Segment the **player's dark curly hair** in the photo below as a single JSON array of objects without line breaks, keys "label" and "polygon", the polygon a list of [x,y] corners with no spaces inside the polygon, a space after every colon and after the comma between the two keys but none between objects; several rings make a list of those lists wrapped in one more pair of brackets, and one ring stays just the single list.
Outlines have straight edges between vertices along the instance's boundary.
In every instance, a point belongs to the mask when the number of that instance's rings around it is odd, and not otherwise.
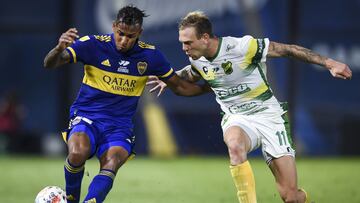
[{"label": "player's dark curly hair", "polygon": [[140,9],[132,5],[129,5],[124,7],[119,10],[116,19],[116,23],[124,23],[128,25],[134,25],[138,24],[138,25],[142,26],[143,20],[143,18],[149,16],[147,15],[146,15],[144,10],[140,10]]},{"label": "player's dark curly hair", "polygon": [[178,26],[179,30],[186,29],[184,28],[190,27],[194,27],[196,31],[196,34],[198,39],[201,38],[202,35],[206,33],[212,38],[214,37],[214,35],[212,31],[212,24],[207,16],[201,11],[194,11],[189,13],[185,16],[185,17],[181,19]]}]

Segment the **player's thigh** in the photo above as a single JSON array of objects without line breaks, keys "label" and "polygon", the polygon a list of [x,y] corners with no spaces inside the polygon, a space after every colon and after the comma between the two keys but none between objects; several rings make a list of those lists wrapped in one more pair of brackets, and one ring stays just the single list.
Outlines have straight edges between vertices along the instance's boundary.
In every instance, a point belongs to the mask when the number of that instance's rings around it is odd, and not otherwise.
[{"label": "player's thigh", "polygon": [[241,127],[237,126],[230,126],[224,133],[224,141],[229,148],[243,148],[244,150],[244,152],[246,152],[250,151],[251,146],[251,142],[249,137],[248,135]]},{"label": "player's thigh", "polygon": [[66,131],[66,135],[63,139],[67,141],[68,149],[69,153],[77,153],[81,152],[86,154],[86,158],[89,158],[95,153],[96,149],[96,136],[97,132],[93,122],[91,124],[80,119],[81,120],[72,120],[70,124],[70,128]]},{"label": "player's thigh", "polygon": [[97,154],[98,159],[99,157],[100,163],[102,168],[104,168],[116,171],[121,165],[125,163],[129,156],[134,154],[133,150],[135,138],[132,134],[132,129],[111,128],[113,129],[102,135],[104,136],[98,147]]},{"label": "player's thigh", "polygon": [[78,150],[83,151],[85,150],[88,154],[90,154],[90,150],[91,148],[89,136],[84,132],[75,132],[70,135],[70,136],[67,143],[69,152],[78,151]]},{"label": "player's thigh", "polygon": [[271,119],[266,117],[258,117],[257,119],[255,116],[252,120],[253,125],[254,125],[261,135],[262,139],[261,138],[262,149],[263,155],[267,164],[269,165],[273,159],[274,159],[289,155],[290,156],[295,157],[295,151],[293,148],[293,144],[287,122],[282,118],[281,114],[276,114],[271,116]]},{"label": "player's thigh", "polygon": [[225,115],[223,118],[222,123],[222,127],[224,138],[225,143],[229,146],[231,144],[237,144],[241,143],[246,145],[246,152],[249,152],[255,149],[260,145],[261,141],[260,136],[258,133],[257,129],[252,126],[252,124],[248,121],[246,117],[239,115]]}]

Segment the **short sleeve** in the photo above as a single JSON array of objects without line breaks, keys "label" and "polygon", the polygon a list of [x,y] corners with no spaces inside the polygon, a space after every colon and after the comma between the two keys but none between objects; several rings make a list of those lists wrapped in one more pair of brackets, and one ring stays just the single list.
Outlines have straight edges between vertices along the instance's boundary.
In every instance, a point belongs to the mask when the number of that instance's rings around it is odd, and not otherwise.
[{"label": "short sleeve", "polygon": [[91,60],[91,54],[90,50],[92,50],[92,45],[90,36],[83,36],[77,40],[70,46],[66,48],[66,52],[67,50],[71,57],[70,61],[73,63],[75,63],[79,61],[85,63],[90,60]]},{"label": "short sleeve", "polygon": [[159,51],[158,50],[154,50],[152,59],[150,60],[154,63],[152,64],[153,68],[151,72],[152,75],[156,75],[158,77],[163,80],[166,80],[170,78],[175,74],[174,70],[163,54]]},{"label": "short sleeve", "polygon": [[244,54],[245,59],[249,64],[253,63],[266,62],[266,57],[268,50],[269,44],[269,40],[268,38],[264,38],[256,39],[251,36],[247,35],[239,39],[240,47],[240,52],[243,56]]}]

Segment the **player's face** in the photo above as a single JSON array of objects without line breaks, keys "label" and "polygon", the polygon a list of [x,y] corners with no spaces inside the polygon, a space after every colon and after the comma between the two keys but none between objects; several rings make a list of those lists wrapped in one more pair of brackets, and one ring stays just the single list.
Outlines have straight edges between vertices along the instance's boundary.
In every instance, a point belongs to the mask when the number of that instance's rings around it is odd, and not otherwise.
[{"label": "player's face", "polygon": [[117,50],[122,52],[126,52],[132,48],[136,42],[140,35],[142,31],[142,29],[140,25],[127,25],[124,23],[113,23],[113,27],[112,28],[114,33],[114,37]]},{"label": "player's face", "polygon": [[199,39],[196,34],[196,31],[194,27],[186,27],[184,28],[179,30],[179,40],[182,44],[182,48],[185,53],[194,60],[196,60],[203,56],[207,57],[206,55],[208,44],[208,39],[209,38],[204,35]]}]

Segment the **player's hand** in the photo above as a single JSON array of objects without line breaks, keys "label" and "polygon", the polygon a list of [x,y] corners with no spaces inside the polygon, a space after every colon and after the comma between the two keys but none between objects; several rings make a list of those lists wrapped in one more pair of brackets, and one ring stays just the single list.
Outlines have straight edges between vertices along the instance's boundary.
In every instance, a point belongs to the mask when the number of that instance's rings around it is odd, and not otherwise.
[{"label": "player's hand", "polygon": [[66,49],[65,48],[69,46],[78,38],[79,38],[77,29],[75,28],[71,28],[68,30],[60,36],[58,43],[58,45],[56,47],[56,48],[61,51]]},{"label": "player's hand", "polygon": [[345,64],[334,60],[332,59],[327,59],[325,62],[326,66],[329,70],[333,77],[344,79],[351,79],[352,75],[352,72],[348,66],[348,65]]},{"label": "player's hand", "polygon": [[157,90],[159,90],[158,95],[157,93],[157,97],[159,97],[165,89],[167,85],[157,77],[155,76],[149,76],[148,81],[147,80],[146,85],[154,85],[154,87],[148,91],[151,93]]}]

